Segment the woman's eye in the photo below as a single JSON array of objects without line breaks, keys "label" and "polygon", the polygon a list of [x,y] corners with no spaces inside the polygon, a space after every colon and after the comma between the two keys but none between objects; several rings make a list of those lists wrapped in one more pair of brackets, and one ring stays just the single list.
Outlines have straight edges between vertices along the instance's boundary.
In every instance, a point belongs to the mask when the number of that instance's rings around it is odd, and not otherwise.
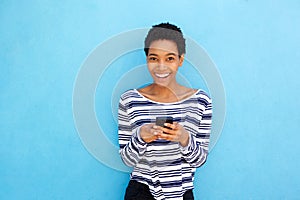
[{"label": "woman's eye", "polygon": [[149,60],[151,61],[155,61],[157,59],[154,57],[150,57]]},{"label": "woman's eye", "polygon": [[176,59],[173,57],[168,57],[167,59],[168,61],[172,61]]}]

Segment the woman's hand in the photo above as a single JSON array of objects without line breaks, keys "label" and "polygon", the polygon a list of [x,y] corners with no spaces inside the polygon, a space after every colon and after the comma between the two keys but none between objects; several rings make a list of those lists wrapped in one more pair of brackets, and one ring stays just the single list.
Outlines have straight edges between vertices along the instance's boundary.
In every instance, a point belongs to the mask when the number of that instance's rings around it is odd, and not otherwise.
[{"label": "woman's hand", "polygon": [[158,129],[154,129],[155,125],[153,124],[147,124],[143,125],[140,129],[140,137],[147,143],[149,143],[158,139],[158,136],[161,132],[162,134],[162,131]]},{"label": "woman's hand", "polygon": [[154,125],[153,128],[153,129],[157,131],[156,133],[156,137],[160,139],[164,139],[170,141],[178,142],[184,147],[188,145],[189,139],[189,133],[185,130],[183,126],[182,126],[177,122],[172,123],[174,124],[166,123],[163,125],[172,129],[165,128],[158,126]]}]

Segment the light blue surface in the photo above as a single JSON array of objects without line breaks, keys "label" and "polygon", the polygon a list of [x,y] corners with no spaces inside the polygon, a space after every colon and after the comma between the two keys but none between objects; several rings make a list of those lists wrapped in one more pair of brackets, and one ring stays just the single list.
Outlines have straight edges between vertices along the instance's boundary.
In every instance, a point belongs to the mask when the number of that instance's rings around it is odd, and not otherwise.
[{"label": "light blue surface", "polygon": [[[74,125],[72,110],[72,95],[75,78],[84,60],[95,47],[112,36],[131,29],[147,27],[166,20],[175,23],[181,27],[185,33],[203,46],[214,61],[222,76],[226,92],[226,122],[221,136],[217,144],[209,156],[207,163],[197,171],[195,181],[195,195],[197,199],[298,199],[300,191],[299,157],[300,147],[299,109],[300,105],[299,81],[300,65],[300,1],[294,1],[159,1],[155,0],[150,2],[132,1],[0,1],[0,135],[0,199],[121,199],[129,178],[128,174],[116,171],[105,166],[96,160],[83,146]],[[144,61],[142,57],[125,61],[135,65]],[[116,136],[107,136],[114,142]],[[102,107],[96,103],[95,108]]]}]

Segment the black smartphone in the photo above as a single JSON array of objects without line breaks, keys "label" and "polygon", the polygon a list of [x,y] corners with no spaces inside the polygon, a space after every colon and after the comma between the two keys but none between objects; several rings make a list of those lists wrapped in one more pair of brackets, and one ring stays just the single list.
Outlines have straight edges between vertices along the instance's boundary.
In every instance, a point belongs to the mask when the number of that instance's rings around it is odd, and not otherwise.
[{"label": "black smartphone", "polygon": [[168,117],[157,117],[156,120],[156,125],[166,128],[171,129],[168,127],[164,126],[164,123],[168,123],[172,124],[173,122],[173,117],[172,117],[166,116]]}]

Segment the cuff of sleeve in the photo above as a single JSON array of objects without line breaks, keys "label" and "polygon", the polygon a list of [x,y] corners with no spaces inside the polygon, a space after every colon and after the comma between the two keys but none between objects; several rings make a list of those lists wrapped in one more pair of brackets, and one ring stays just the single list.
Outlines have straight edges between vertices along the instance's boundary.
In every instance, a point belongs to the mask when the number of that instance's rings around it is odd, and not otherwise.
[{"label": "cuff of sleeve", "polygon": [[180,145],[181,152],[184,154],[188,154],[186,153],[190,152],[190,151],[192,144],[193,140],[192,136],[193,138],[192,134],[189,134],[189,138],[188,145],[184,147]]},{"label": "cuff of sleeve", "polygon": [[137,142],[138,145],[142,147],[144,147],[148,144],[141,138],[140,133],[140,128],[138,128],[135,133],[135,138]]}]

